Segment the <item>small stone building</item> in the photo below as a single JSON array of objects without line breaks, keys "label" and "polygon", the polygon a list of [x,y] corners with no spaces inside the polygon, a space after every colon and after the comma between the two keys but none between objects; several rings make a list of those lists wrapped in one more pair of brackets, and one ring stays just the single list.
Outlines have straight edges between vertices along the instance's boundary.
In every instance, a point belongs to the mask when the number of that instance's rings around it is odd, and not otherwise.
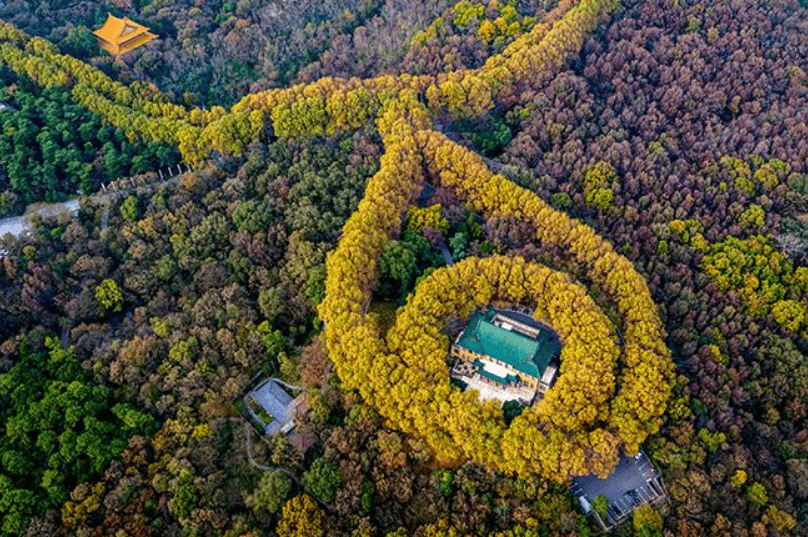
[{"label": "small stone building", "polygon": [[121,19],[109,14],[106,23],[100,28],[92,33],[98,38],[99,46],[114,56],[118,57],[139,47],[157,38],[158,36],[150,32],[148,28],[125,17]]},{"label": "small stone building", "polygon": [[303,395],[293,398],[274,380],[269,379],[263,382],[245,396],[245,401],[247,410],[255,420],[263,425],[265,434],[272,435],[280,433],[285,434],[292,430],[296,426],[295,417],[304,399]]}]

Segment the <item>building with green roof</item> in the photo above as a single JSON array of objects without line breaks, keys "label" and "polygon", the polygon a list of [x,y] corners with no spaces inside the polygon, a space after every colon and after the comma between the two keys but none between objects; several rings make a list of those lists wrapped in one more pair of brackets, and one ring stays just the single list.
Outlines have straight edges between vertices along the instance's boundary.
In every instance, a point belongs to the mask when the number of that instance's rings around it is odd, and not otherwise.
[{"label": "building with green roof", "polygon": [[490,386],[496,393],[492,396],[504,400],[517,399],[529,404],[537,394],[543,395],[553,382],[558,368],[552,363],[560,355],[560,341],[555,333],[524,315],[513,312],[504,312],[491,309],[474,313],[452,347],[451,355],[457,361],[452,370],[452,376],[468,383],[472,381]]}]

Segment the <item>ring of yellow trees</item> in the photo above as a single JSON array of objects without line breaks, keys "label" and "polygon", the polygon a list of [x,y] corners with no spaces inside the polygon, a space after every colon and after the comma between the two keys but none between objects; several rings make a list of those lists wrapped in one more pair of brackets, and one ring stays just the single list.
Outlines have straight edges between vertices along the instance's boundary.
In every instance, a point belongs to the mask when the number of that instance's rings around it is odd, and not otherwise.
[{"label": "ring of yellow trees", "polygon": [[[379,374],[395,380],[388,389],[385,414],[398,414],[397,424],[403,423],[431,445],[439,460],[473,459],[505,471],[536,473],[561,479],[569,475],[593,472],[604,474],[616,463],[619,442],[615,433],[595,425],[607,423],[615,384],[614,368],[619,354],[619,347],[609,322],[582,285],[572,282],[566,274],[517,258],[497,256],[483,259],[467,258],[453,267],[440,269],[423,280],[387,335],[387,348],[396,359],[381,362]],[[467,317],[473,310],[498,302],[507,304],[524,303],[535,305],[534,316],[556,329],[562,342],[560,378],[542,401],[515,419],[510,428],[505,427],[499,403],[481,404],[473,393],[449,389],[449,374],[445,359],[449,346],[448,337],[440,332],[449,316]],[[541,431],[542,435],[530,435],[530,430]]]}]

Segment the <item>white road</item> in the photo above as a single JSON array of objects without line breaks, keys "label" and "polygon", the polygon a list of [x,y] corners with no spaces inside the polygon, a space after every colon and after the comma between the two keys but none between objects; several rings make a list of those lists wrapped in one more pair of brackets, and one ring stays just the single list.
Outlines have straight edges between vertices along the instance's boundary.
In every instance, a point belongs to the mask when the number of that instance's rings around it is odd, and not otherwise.
[{"label": "white road", "polygon": [[50,217],[69,212],[77,216],[80,206],[78,200],[70,200],[70,201],[42,206],[37,209],[22,216],[11,217],[0,220],[0,238],[11,233],[15,238],[31,230],[31,225],[30,218],[35,214],[44,217]]}]

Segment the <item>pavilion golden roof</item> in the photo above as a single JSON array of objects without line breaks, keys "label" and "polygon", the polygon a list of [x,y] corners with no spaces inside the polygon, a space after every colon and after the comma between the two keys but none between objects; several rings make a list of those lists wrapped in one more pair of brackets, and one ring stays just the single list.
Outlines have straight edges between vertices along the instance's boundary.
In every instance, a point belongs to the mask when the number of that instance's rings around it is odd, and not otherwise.
[{"label": "pavilion golden roof", "polygon": [[141,46],[158,37],[158,36],[150,32],[148,28],[126,17],[122,18],[118,18],[109,13],[106,23],[100,28],[92,33],[98,38],[99,46],[113,55],[118,56],[122,55]]}]

